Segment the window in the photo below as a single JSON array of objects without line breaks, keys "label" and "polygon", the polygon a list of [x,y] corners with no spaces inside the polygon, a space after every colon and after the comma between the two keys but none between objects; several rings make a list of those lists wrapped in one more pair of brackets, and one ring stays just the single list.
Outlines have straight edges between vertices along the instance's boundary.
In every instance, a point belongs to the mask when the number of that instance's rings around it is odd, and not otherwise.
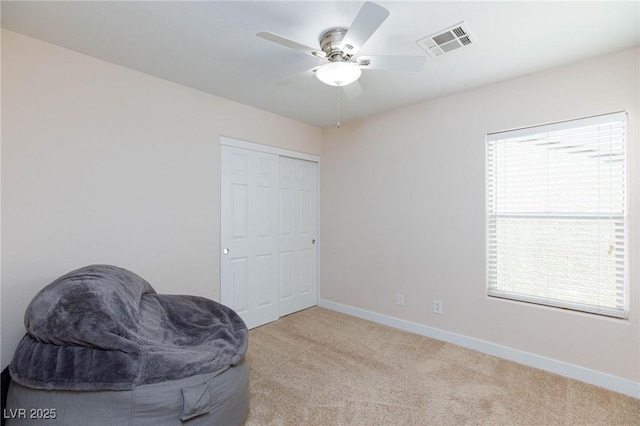
[{"label": "window", "polygon": [[626,112],[599,116],[487,135],[488,281],[488,295],[493,296],[625,318],[628,304],[627,276],[625,184],[626,180]]}]

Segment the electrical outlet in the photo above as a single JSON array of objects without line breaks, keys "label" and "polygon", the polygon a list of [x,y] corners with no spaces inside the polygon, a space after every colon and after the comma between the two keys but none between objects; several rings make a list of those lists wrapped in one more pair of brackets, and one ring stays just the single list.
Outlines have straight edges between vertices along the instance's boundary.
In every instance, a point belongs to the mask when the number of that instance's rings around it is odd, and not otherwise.
[{"label": "electrical outlet", "polygon": [[435,314],[442,314],[443,312],[443,305],[442,301],[438,300],[434,300],[434,308],[433,310]]},{"label": "electrical outlet", "polygon": [[405,302],[404,299],[404,295],[399,293],[400,294],[397,294],[396,304],[399,306],[404,306]]}]

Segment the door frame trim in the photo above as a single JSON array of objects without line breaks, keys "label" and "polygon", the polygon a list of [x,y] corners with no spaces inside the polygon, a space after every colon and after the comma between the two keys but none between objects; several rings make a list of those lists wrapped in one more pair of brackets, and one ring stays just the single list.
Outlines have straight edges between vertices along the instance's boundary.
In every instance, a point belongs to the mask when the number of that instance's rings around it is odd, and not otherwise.
[{"label": "door frame trim", "polygon": [[241,140],[236,139],[224,136],[220,136],[220,145],[224,145],[256,151],[269,153],[313,162],[320,163],[320,156],[309,154],[287,149],[266,145],[258,143]]},{"label": "door frame trim", "polygon": [[[228,146],[273,154],[317,163],[316,174],[316,239],[317,243],[316,258],[316,300],[318,304],[320,300],[320,264],[321,258],[320,254],[321,242],[320,234],[321,230],[320,206],[321,202],[320,191],[320,156],[258,143],[233,138],[228,136],[220,135],[219,146]],[[222,252],[222,193],[221,189],[222,183],[222,168],[220,163],[218,165],[219,173],[219,206],[218,210],[219,214],[219,242],[218,246],[220,251],[218,257],[220,264],[218,278],[219,276],[219,283],[220,299],[222,295],[222,266],[221,262]],[[220,162],[222,161],[222,156],[220,155]]]}]

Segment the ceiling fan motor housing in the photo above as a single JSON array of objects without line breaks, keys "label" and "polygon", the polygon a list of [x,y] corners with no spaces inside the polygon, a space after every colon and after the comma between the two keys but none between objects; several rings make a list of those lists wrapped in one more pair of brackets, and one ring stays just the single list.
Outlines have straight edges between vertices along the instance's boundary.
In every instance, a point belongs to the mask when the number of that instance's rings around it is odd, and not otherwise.
[{"label": "ceiling fan motor housing", "polygon": [[[352,56],[343,51],[340,46],[344,37],[347,32],[347,28],[334,28],[323,33],[319,40],[321,48],[326,54],[328,59],[333,62],[336,61],[347,61]],[[353,49],[353,46],[345,46],[346,51]]]}]

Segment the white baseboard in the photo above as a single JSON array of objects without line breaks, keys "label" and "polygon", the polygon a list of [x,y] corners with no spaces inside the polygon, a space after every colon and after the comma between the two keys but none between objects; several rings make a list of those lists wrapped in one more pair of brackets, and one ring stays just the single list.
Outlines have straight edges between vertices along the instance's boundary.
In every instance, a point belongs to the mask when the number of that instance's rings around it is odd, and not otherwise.
[{"label": "white baseboard", "polygon": [[318,299],[318,306],[324,308],[417,334],[454,344],[501,358],[591,384],[640,399],[640,383],[575,365],[496,344],[478,339],[454,333],[408,321],[345,305],[322,299]]}]

